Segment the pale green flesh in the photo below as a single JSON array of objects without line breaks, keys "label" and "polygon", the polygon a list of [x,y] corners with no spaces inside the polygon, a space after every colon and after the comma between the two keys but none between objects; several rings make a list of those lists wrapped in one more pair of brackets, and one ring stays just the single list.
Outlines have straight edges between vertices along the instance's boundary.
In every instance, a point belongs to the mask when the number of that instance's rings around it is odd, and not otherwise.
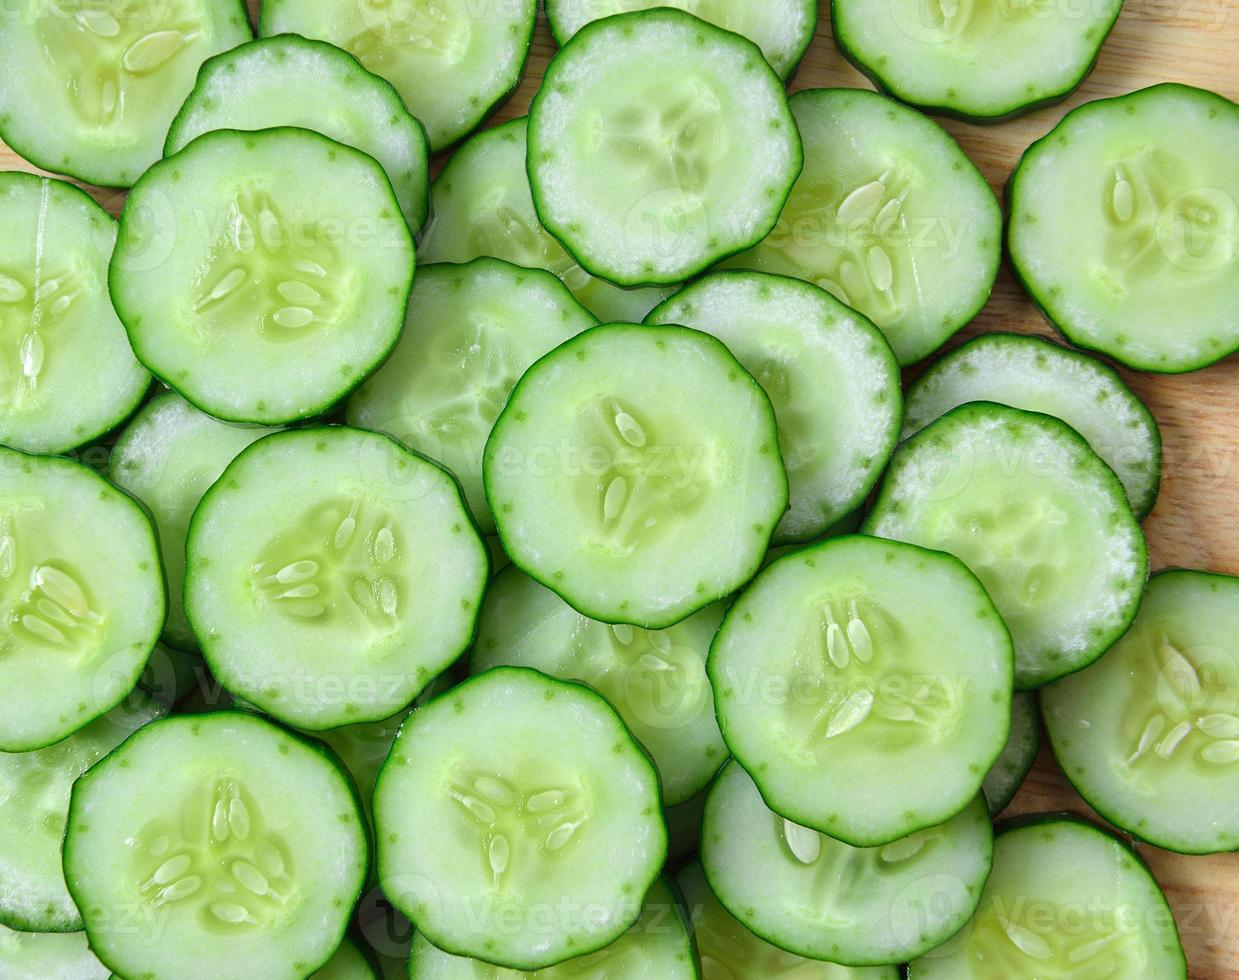
[{"label": "pale green flesh", "polygon": [[388,82],[361,69],[357,62],[331,45],[294,36],[282,36],[246,43],[208,62],[170,130],[164,148],[165,156],[176,152],[205,131],[221,129],[256,130],[284,126],[311,128],[345,145],[357,147],[376,159],[388,175],[409,226],[416,231],[423,225],[428,213],[428,149],[425,133]]},{"label": "pale green flesh", "polygon": [[17,173],[0,173],[0,224],[6,231],[0,242],[0,444],[39,453],[65,452],[104,433],[132,411],[149,385],[149,375],[135,358],[108,296],[106,281],[108,260],[116,235],[116,223],[88,197],[66,183]]},{"label": "pale green flesh", "polygon": [[237,454],[255,441],[277,429],[239,426],[221,422],[199,411],[173,392],[150,401],[130,423],[114,447],[109,466],[109,477],[144,503],[153,518],[158,532],[169,597],[169,611],[163,634],[164,641],[179,649],[196,650],[198,645],[183,610],[185,542],[190,516],[205,492]]},{"label": "pale green flesh", "polygon": [[665,804],[673,807],[702,790],[728,755],[715,720],[705,658],[724,609],[720,604],[711,605],[666,630],[650,631],[626,625],[609,625],[584,617],[552,592],[515,568],[507,569],[491,583],[483,607],[470,670],[476,674],[498,665],[526,666],[563,679],[582,681],[606,697],[653,759],[660,772]]},{"label": "pale green flesh", "polygon": [[1096,664],[1051,686],[1041,696],[1050,742],[1063,770],[1089,802],[1115,824],[1162,847],[1193,853],[1238,850],[1239,844],[1239,660],[1235,639],[1239,618],[1239,578],[1179,570],[1158,574],[1150,583],[1138,617],[1129,632]]},{"label": "pale green flesh", "polygon": [[991,817],[997,816],[1013,799],[1035,762],[1039,749],[1041,728],[1036,698],[1031,692],[1021,691],[1014,694],[1011,704],[1011,724],[1009,737],[1001,755],[985,776],[982,788]]},{"label": "pale green flesh", "polygon": [[491,259],[479,259],[467,265],[422,266],[418,271],[407,314],[407,328],[391,357],[348,401],[349,423],[388,434],[444,465],[460,480],[467,502],[483,533],[494,534],[495,524],[483,490],[482,457],[488,435],[517,381],[536,360],[597,321],[553,275]]},{"label": "pale green flesh", "polygon": [[877,848],[854,848],[786,820],[767,808],[750,777],[733,760],[721,773],[709,794],[702,837],[701,862],[712,890],[732,915],[766,941],[798,955],[861,967],[903,962],[930,949],[955,933],[974,911],[990,866],[993,833],[982,798],[978,795],[964,811],[946,823]]},{"label": "pale green flesh", "polygon": [[823,533],[861,502],[878,478],[895,446],[902,402],[898,366],[881,335],[868,320],[845,307],[825,291],[788,278],[757,273],[726,272],[706,276],[668,299],[649,314],[646,322],[678,324],[712,334],[722,340],[771,397],[778,423],[780,447],[790,484],[790,507],[774,533],[777,541],[805,541]]},{"label": "pale green flesh", "polygon": [[1120,478],[1137,517],[1151,511],[1160,482],[1161,444],[1156,420],[1118,374],[1098,360],[1034,337],[1007,334],[983,335],[940,359],[908,389],[903,438],[908,438],[952,408],[971,401],[991,401],[1058,417],[1074,427]]},{"label": "pale green flesh", "polygon": [[0,924],[0,974],[9,980],[109,980],[110,972],[90,950],[84,933],[45,933],[15,932]]},{"label": "pale green flesh", "polygon": [[[666,840],[656,772],[605,700],[582,685],[563,683],[526,668],[497,668],[468,681],[409,716],[379,776],[375,792],[379,881],[385,895],[439,948],[524,970],[540,969],[611,944],[639,918],[642,900],[665,858]],[[590,914],[546,914],[557,908],[590,909]]]},{"label": "pale green flesh", "polygon": [[1012,180],[1009,243],[1013,265],[1038,304],[1073,343],[1097,349],[1136,369],[1181,372],[1206,366],[1239,346],[1239,170],[1233,164],[1239,149],[1239,107],[1218,95],[1180,85],[1160,85],[1122,97],[1089,103],[1070,113],[1055,130],[1027,150]]},{"label": "pale green flesh", "polygon": [[1124,630],[1135,613],[1148,570],[1145,541],[1116,476],[1092,452],[1083,438],[1057,419],[990,403],[971,403],[952,410],[898,449],[865,527],[866,532],[955,554],[981,579],[1010,630],[1016,648],[1016,687],[1035,688],[1094,661]]},{"label": "pale green flesh", "polygon": [[422,263],[466,262],[481,256],[492,256],[526,267],[546,269],[561,278],[581,303],[603,322],[638,322],[671,291],[669,287],[625,289],[589,275],[542,226],[535,213],[526,172],[526,118],[522,117],[477,134],[457,151],[431,187],[432,215],[419,246],[418,259]]},{"label": "pale green flesh", "polygon": [[352,54],[369,70],[391,82],[412,113],[424,125],[433,150],[442,150],[475,128],[518,82],[526,60],[537,9],[536,0],[518,0],[490,6],[483,15],[467,0],[443,0],[433,3],[415,0],[273,0],[263,6],[259,30],[263,36],[292,33],[331,42]]},{"label": "pale green flesh", "polygon": [[851,89],[823,89],[798,93],[789,100],[804,143],[805,165],[773,233],[755,248],[728,261],[727,265],[785,274],[816,283],[868,317],[882,330],[902,365],[912,364],[933,352],[975,314],[986,301],[997,274],[1001,247],[1001,213],[997,202],[981,174],[945,132],[925,116],[875,93]]},{"label": "pale green flesh", "polygon": [[994,865],[973,920],[955,937],[910,965],[909,980],[1009,980],[1014,977],[1114,980],[1139,977],[1174,980],[1188,975],[1171,911],[1150,872],[1123,843],[1091,825],[1075,820],[1043,818],[1000,834],[995,841]]},{"label": "pale green flesh", "polygon": [[355,943],[346,938],[337,951],[325,965],[311,976],[308,980],[377,980],[375,971]]}]

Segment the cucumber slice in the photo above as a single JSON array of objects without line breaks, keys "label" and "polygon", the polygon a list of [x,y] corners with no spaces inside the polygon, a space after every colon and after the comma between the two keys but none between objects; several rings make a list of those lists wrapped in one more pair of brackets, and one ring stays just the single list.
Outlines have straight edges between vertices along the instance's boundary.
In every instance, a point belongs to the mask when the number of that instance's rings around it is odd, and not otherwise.
[{"label": "cucumber slice", "polygon": [[154,529],[137,503],[83,465],[56,457],[39,457],[0,447],[0,585],[0,752],[25,752],[55,744],[116,706],[133,689],[156,642],[164,620],[166,601]]},{"label": "cucumber slice", "polygon": [[212,671],[227,688],[281,721],[312,731],[387,718],[406,705],[469,646],[488,575],[487,551],[471,522],[456,484],[446,472],[381,435],[343,427],[296,429],[269,436],[238,455],[204,497],[191,522],[187,542],[186,611]]},{"label": "cucumber slice", "polygon": [[0,34],[0,137],[23,157],[42,168],[97,185],[128,187],[159,157],[161,145],[177,107],[193,87],[197,70],[204,60],[253,37],[244,4],[235,0],[172,0],[154,5],[133,0],[120,0],[101,5],[87,0],[67,0],[50,5],[42,0],[20,0],[6,9],[5,28]]},{"label": "cucumber slice", "polygon": [[609,625],[585,618],[555,594],[512,566],[493,579],[483,605],[470,668],[476,674],[501,665],[532,667],[554,677],[586,683],[605,697],[653,759],[660,773],[664,801],[669,807],[684,802],[704,789],[728,755],[716,722],[705,662],[711,641],[724,613],[721,604],[710,605],[666,630],[648,631],[626,625]]},{"label": "cucumber slice", "polygon": [[535,361],[578,333],[598,323],[557,278],[546,271],[519,267],[497,259],[481,258],[464,265],[421,266],[410,297],[405,334],[386,364],[348,400],[347,412],[349,423],[385,433],[448,467],[461,482],[465,497],[484,535],[495,533],[495,524],[483,490],[482,455],[490,431],[517,381]]},{"label": "cucumber slice", "polygon": [[[73,781],[137,729],[166,711],[145,695],[137,695],[59,743],[33,752],[0,754],[0,843],[0,924],[28,932],[70,932],[83,929],[82,919],[64,884],[60,849]],[[0,975],[10,976],[1,968]]]},{"label": "cucumber slice", "polygon": [[377,972],[361,949],[350,939],[346,938],[329,961],[311,976],[308,980],[378,980]]},{"label": "cucumber slice", "polygon": [[529,51],[537,10],[537,0],[515,0],[489,5],[483,13],[472,0],[440,0],[430,4],[417,0],[358,3],[354,0],[268,0],[262,5],[259,26],[260,36],[289,33],[325,40],[344,48],[371,71],[391,81],[411,112],[424,124],[432,150],[443,150],[481,124],[519,84]]},{"label": "cucumber slice", "polygon": [[1073,110],[1047,135],[1028,148],[1010,180],[1008,245],[1014,270],[1045,315],[1075,345],[1095,349],[1139,371],[1182,372],[1205,367],[1239,348],[1239,171],[1233,164],[1239,152],[1239,105],[1213,93],[1177,84],[1161,84],[1116,98],[1094,101]]},{"label": "cucumber slice", "polygon": [[84,932],[43,934],[13,931],[0,924],[0,974],[8,980],[108,980],[112,973],[91,952]]},{"label": "cucumber slice", "polygon": [[947,413],[897,450],[864,531],[948,552],[963,560],[984,584],[1010,630],[1015,645],[1017,689],[1037,687],[1094,662],[1127,628],[1136,614],[1148,569],[1146,543],[1119,481],[1079,434],[1057,418],[985,402],[968,403]]},{"label": "cucumber slice", "polygon": [[839,51],[882,90],[923,110],[980,123],[996,122],[1062,101],[1085,80],[1122,7],[1122,0],[1103,0],[1078,8],[1025,3],[1002,6],[971,0],[956,4],[907,0],[832,0],[832,22]]},{"label": "cucumber slice", "polygon": [[1120,478],[1136,516],[1145,517],[1156,501],[1161,474],[1161,439],[1157,423],[1150,411],[1111,367],[1094,358],[1032,336],[998,333],[978,336],[939,359],[908,389],[903,438],[909,437],[949,410],[969,401],[990,401],[1058,417],[1076,429]]},{"label": "cucumber slice", "polygon": [[779,977],[800,980],[899,980],[900,972],[897,966],[863,967],[855,968],[798,956],[773,946],[751,932],[728,912],[713,894],[699,863],[695,859],[679,871],[676,881],[683,893],[694,928],[701,959],[703,980],[737,980]]},{"label": "cucumber slice", "polygon": [[925,116],[873,92],[851,89],[820,89],[797,93],[789,101],[805,147],[805,166],[773,233],[756,248],[733,259],[731,265],[790,275],[816,283],[871,319],[882,330],[902,365],[912,364],[936,350],[985,306],[997,275],[1001,248],[1001,213],[997,201],[979,171],[946,132]]},{"label": "cucumber slice", "polygon": [[986,775],[982,785],[990,816],[995,817],[1010,804],[1036,761],[1040,745],[1041,726],[1039,721],[1036,695],[1031,692],[1023,691],[1014,693],[1012,700],[1010,734],[1002,753]]},{"label": "cucumber slice", "polygon": [[993,871],[986,883],[976,915],[959,936],[910,965],[909,980],[1006,980],[1013,977],[1143,977],[1170,980],[1187,977],[1187,968],[1171,909],[1149,870],[1123,842],[1077,817],[1061,813],[1024,820],[999,833],[995,842]]},{"label": "cucumber slice", "polygon": [[369,855],[363,819],[353,789],[337,763],[320,748],[260,718],[237,712],[175,717],[148,724],[74,784],[64,845],[65,878],[84,919],[92,950],[114,971],[126,977],[174,978],[195,975],[224,980],[302,978],[324,964],[340,944],[354,903],[364,883]]},{"label": "cucumber slice", "polygon": [[597,951],[618,939],[641,915],[641,900],[653,884],[667,851],[656,772],[609,704],[584,686],[555,680],[530,669],[504,667],[474,677],[408,717],[379,776],[374,798],[380,884],[388,898],[439,949],[522,970],[536,970]]},{"label": "cucumber slice", "polygon": [[803,164],[801,144],[782,83],[752,42],[672,8],[656,8],[595,21],[580,30],[552,61],[530,109],[528,166],[533,198],[540,220],[588,272],[623,286],[674,284],[696,275],[712,263],[757,243],[770,232]]},{"label": "cucumber slice", "polygon": [[387,356],[399,336],[413,273],[413,242],[383,169],[369,156],[307,130],[286,128],[254,132],[222,131],[204,134],[182,151],[150,168],[126,199],[109,277],[112,298],[139,360],[206,413],[230,421],[278,424],[319,414],[358,385]]},{"label": "cucumber slice", "polygon": [[428,215],[428,145],[425,132],[388,81],[365,70],[354,57],[331,44],[288,34],[245,43],[204,63],[194,87],[172,123],[164,147],[165,157],[178,152],[200,134],[219,129],[254,130],[290,126],[312,129],[340,143],[360,149],[382,164],[411,229],[418,230]]},{"label": "cucumber slice", "polygon": [[185,542],[190,517],[204,493],[242,449],[275,429],[229,425],[199,411],[175,393],[165,393],[148,402],[129,424],[115,443],[109,464],[109,478],[143,502],[152,517],[158,533],[169,597],[169,610],[163,633],[164,642],[183,650],[196,650],[198,645],[184,612]]},{"label": "cucumber slice", "polygon": [[519,980],[530,976],[541,980],[569,980],[573,978],[622,978],[626,980],[698,980],[699,974],[692,933],[669,883],[660,877],[655,882],[644,902],[640,919],[619,939],[600,951],[533,973],[493,966],[481,961],[457,957],[436,948],[420,934],[414,938],[408,972],[408,980]]},{"label": "cucumber slice", "polygon": [[786,820],[767,808],[752,780],[734,760],[720,773],[707,801],[700,859],[712,891],[732,915],[763,940],[797,955],[855,966],[888,965],[921,955],[955,933],[972,915],[991,864],[993,832],[981,796],[943,826],[919,832],[880,848],[856,849]]},{"label": "cucumber slice", "polygon": [[0,443],[31,452],[62,453],[102,436],[134,411],[150,384],[150,376],[134,356],[107,293],[107,264],[116,235],[116,222],[89,197],[73,185],[24,173],[0,172],[0,223],[7,229],[0,243],[0,328],[6,337],[7,352],[0,353]]},{"label": "cucumber slice", "polygon": [[948,820],[971,802],[1007,740],[1011,716],[1012,642],[1004,623],[976,577],[957,558],[916,547],[857,535],[834,538],[783,557],[762,571],[730,607],[710,650],[708,667],[722,733],[733,755],[754,779],[768,805],[783,816],[859,848],[882,845]]},{"label": "cucumber slice", "polygon": [[787,503],[787,483],[778,448],[774,416],[767,395],[716,338],[684,328],[614,324],[585,331],[536,363],[519,382],[492,433],[483,459],[486,491],[504,548],[514,563],[591,619],[663,629],[732,592],[754,575]]},{"label": "cucumber slice", "polygon": [[865,500],[893,452],[900,425],[902,401],[899,367],[877,327],[821,289],[791,278],[751,272],[717,272],[701,279],[672,296],[650,313],[645,322],[678,324],[709,333],[723,341],[747,370],[761,383],[774,404],[782,454],[790,482],[790,506],[775,532],[775,541],[806,541],[822,534]]},{"label": "cucumber slice", "polygon": [[1041,702],[1051,746],[1064,772],[1086,800],[1110,822],[1161,847],[1189,854],[1239,850],[1239,659],[1233,651],[1239,619],[1239,577],[1175,569],[1153,576],[1133,627],[1096,664],[1043,690]]},{"label": "cucumber slice", "polygon": [[419,245],[419,260],[425,263],[466,262],[484,255],[503,259],[521,266],[546,269],[562,279],[578,300],[602,322],[637,322],[672,291],[667,287],[625,289],[589,275],[540,224],[534,209],[526,166],[527,119],[522,117],[476,134],[455,152],[431,187],[432,216]]},{"label": "cucumber slice", "polygon": [[586,24],[598,19],[620,13],[659,6],[675,7],[689,12],[715,25],[747,37],[759,46],[771,67],[785,80],[793,74],[811,42],[818,20],[817,0],[768,0],[759,6],[750,0],[671,0],[667,3],[656,0],[547,0],[546,11],[550,27],[557,44],[564,45]]}]

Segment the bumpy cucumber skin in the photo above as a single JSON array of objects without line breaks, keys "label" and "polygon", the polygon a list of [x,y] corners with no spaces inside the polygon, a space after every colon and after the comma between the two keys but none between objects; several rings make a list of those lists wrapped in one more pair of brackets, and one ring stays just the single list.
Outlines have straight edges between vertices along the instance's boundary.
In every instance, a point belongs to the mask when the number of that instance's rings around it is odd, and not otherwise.
[{"label": "bumpy cucumber skin", "polygon": [[1009,260],[1008,266],[1017,282],[1048,324],[1075,347],[1107,357],[1132,370],[1166,375],[1187,374],[1208,367],[1239,351],[1239,339],[1230,348],[1221,348],[1184,365],[1169,366],[1141,362],[1078,337],[1072,325],[1055,317],[1033,283],[1024,275],[1013,240],[1014,224],[1011,219],[1017,212],[1019,205],[1020,182],[1024,166],[1035,149],[1052,138],[1064,124],[1076,114],[1099,102],[1114,102],[1136,99],[1146,93],[1163,90],[1181,90],[1196,97],[1206,97],[1217,101],[1231,111],[1239,110],[1239,106],[1215,92],[1179,83],[1164,82],[1121,95],[1084,103],[1067,113],[1053,129],[1027,147],[1007,181],[1004,194],[1007,205],[1006,249]]},{"label": "bumpy cucumber skin", "polygon": [[[1016,744],[1015,749],[1022,753],[1012,760],[1009,770],[999,772],[997,767],[1007,762],[1008,750],[1012,745],[1010,741],[983,781],[982,790],[991,817],[995,817],[1011,803],[1035,763],[1040,746],[1042,726],[1035,692],[1016,692],[1012,701],[1013,709],[1021,711],[1031,728],[1028,734],[1032,737],[1023,743]],[[1017,709],[1016,705],[1022,703],[1027,707]],[[995,777],[996,772],[1001,777],[1001,783]],[[1013,720],[1012,737],[1016,734]]]}]

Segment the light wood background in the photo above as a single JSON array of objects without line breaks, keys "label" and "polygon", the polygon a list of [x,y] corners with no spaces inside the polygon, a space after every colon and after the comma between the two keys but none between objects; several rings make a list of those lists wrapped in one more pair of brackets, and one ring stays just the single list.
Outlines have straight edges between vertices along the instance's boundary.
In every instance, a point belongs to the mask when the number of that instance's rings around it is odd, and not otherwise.
[{"label": "light wood background", "polygon": [[[1146,525],[1153,567],[1184,566],[1239,574],[1239,355],[1211,368],[1179,377],[1122,373],[1149,405],[1161,425],[1165,456],[1161,496]],[[1067,109],[1088,100],[1122,93],[1161,81],[1176,81],[1208,88],[1239,101],[1239,0],[1129,0],[1090,77],[1067,102],[996,126],[975,126],[948,120],[942,122],[975,161],[998,194],[1025,147],[1053,127]],[[1239,980],[1239,854],[1187,858],[1142,845],[1138,848],[1165,887],[1177,917],[1194,979]],[[1004,268],[990,303],[955,342],[982,331],[1010,330],[1047,335],[1053,334]],[[1066,782],[1044,746],[1037,766],[1008,812],[1012,814],[1063,809],[1090,812]],[[816,37],[791,89],[841,85],[869,87],[865,79],[846,63],[834,46],[826,9]],[[541,18],[524,82],[494,121],[502,121],[525,113],[555,46]],[[0,142],[0,169],[34,169]],[[122,193],[88,188],[109,210],[118,211]],[[257,13],[258,0],[249,0],[252,15]]]}]

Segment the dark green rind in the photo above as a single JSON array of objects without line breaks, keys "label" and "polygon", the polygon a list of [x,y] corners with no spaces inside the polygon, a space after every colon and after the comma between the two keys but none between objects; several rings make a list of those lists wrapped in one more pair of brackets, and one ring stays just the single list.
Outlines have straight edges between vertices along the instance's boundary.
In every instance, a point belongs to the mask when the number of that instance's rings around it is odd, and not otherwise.
[{"label": "dark green rind", "polygon": [[[1010,761],[1002,771],[998,769],[1006,760],[1007,753],[1005,749],[984,779],[982,787],[991,818],[995,817],[1008,806],[1017,793],[1035,763],[1040,746],[1042,730],[1035,692],[1016,692],[1013,707],[1017,700],[1032,702],[1028,709],[1032,738],[1023,754]],[[991,784],[991,777],[997,777],[993,780],[996,785]],[[1026,748],[1020,744],[1019,749]]]}]

